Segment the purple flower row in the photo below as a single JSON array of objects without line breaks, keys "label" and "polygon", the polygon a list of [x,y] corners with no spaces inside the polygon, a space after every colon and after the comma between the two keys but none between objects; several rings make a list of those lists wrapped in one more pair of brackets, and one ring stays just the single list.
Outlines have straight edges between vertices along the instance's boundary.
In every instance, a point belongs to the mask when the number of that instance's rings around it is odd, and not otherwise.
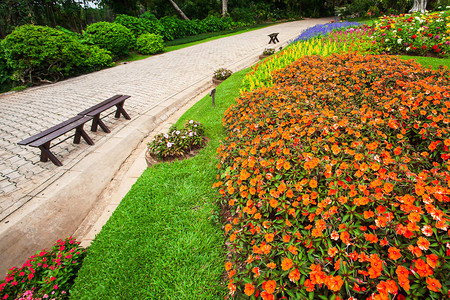
[{"label": "purple flower row", "polygon": [[293,43],[301,41],[305,41],[310,39],[321,35],[325,35],[335,30],[337,30],[349,27],[357,26],[361,26],[362,24],[358,22],[351,22],[346,21],[342,22],[336,22],[324,24],[319,24],[309,28],[302,32],[302,34],[300,35],[295,39],[290,42]]}]

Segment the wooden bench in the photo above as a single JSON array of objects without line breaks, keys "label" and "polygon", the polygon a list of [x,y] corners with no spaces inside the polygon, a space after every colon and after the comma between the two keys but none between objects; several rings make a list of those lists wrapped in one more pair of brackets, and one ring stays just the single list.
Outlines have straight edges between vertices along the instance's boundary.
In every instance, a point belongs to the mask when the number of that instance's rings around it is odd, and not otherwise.
[{"label": "wooden bench", "polygon": [[123,107],[126,99],[131,97],[127,95],[116,95],[112,97],[79,113],[78,115],[83,116],[88,116],[94,118],[91,127],[91,131],[96,132],[99,125],[105,133],[110,133],[110,131],[101,119],[100,114],[111,107],[116,106],[115,118],[119,118],[122,114],[127,120],[131,119]]},{"label": "wooden bench", "polygon": [[270,38],[269,44],[271,44],[273,42],[275,45],[278,41],[279,43],[279,41],[277,37],[279,33],[273,33],[268,35]]},{"label": "wooden bench", "polygon": [[93,145],[94,143],[90,137],[87,134],[83,128],[84,124],[94,118],[90,116],[84,116],[78,115],[66,121],[52,127],[38,134],[28,138],[18,143],[20,145],[28,145],[32,147],[36,147],[41,150],[40,161],[43,162],[47,162],[49,158],[54,164],[58,166],[62,166],[62,164],[50,150],[50,145],[51,141],[74,129],[75,129],[74,143],[79,144],[82,136],[88,145]]},{"label": "wooden bench", "polygon": [[79,144],[82,136],[88,145],[94,145],[92,139],[88,136],[83,127],[85,123],[92,120],[91,131],[96,132],[99,125],[105,132],[109,133],[110,131],[100,118],[100,114],[111,107],[116,106],[115,118],[119,118],[121,114],[128,120],[132,119],[123,108],[125,100],[131,96],[123,95],[116,95],[80,113],[76,116],[66,121],[52,127],[40,133],[26,139],[18,143],[20,145],[27,145],[39,148],[41,151],[40,161],[47,162],[49,158],[56,166],[62,166],[62,164],[50,150],[50,142],[75,128],[74,143]]}]

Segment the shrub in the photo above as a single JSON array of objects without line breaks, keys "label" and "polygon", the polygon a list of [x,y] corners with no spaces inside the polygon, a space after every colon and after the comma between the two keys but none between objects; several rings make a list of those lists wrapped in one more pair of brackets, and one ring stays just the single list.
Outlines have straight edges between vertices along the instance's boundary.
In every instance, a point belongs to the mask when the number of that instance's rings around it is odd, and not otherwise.
[{"label": "shrub", "polygon": [[56,81],[66,76],[73,75],[111,65],[112,61],[109,52],[90,46],[82,44],[73,37],[59,30],[47,27],[31,25],[24,25],[17,28],[1,42],[4,49],[5,57],[8,65],[12,70],[14,79],[19,80],[25,83],[39,83],[43,81]]},{"label": "shrub", "polygon": [[228,136],[218,150],[220,159],[218,181],[215,185],[229,209],[229,217],[224,227],[228,242],[228,261],[225,266],[230,294],[236,298],[289,299],[406,299],[441,299],[448,297],[450,264],[449,209],[450,147],[449,115],[450,73],[443,69],[435,71],[424,69],[413,61],[406,62],[395,57],[347,54],[327,57],[313,56],[304,57],[284,69],[274,72],[274,87],[261,88],[243,94],[225,114],[223,121]]},{"label": "shrub", "polygon": [[5,280],[0,281],[0,295],[1,299],[16,299],[22,296],[26,299],[32,298],[25,298],[30,296],[38,298],[68,299],[70,290],[72,286],[86,254],[86,250],[80,247],[74,238],[70,237],[64,240],[58,240],[50,251],[43,250],[30,257],[24,265],[20,268],[14,267],[9,270]]},{"label": "shrub", "polygon": [[184,37],[187,35],[183,21],[176,17],[170,17],[166,16],[160,19],[160,21],[164,28],[164,32],[163,32],[165,41],[166,40],[173,40],[179,38]]},{"label": "shrub", "polygon": [[135,43],[135,38],[131,30],[120,24],[116,23],[103,22],[99,22],[87,26],[85,34],[90,42],[100,47],[109,51],[117,58],[125,55],[129,53],[129,50],[133,48]]},{"label": "shrub", "polygon": [[5,57],[5,53],[0,40],[0,92],[4,92],[8,90],[11,86],[11,81],[12,71],[7,64],[7,61]]},{"label": "shrub", "polygon": [[149,33],[141,35],[137,40],[136,45],[136,47],[138,52],[145,55],[158,53],[159,52],[163,50],[164,46],[164,42],[162,36],[154,34]]},{"label": "shrub", "polygon": [[183,129],[179,130],[175,127],[170,127],[169,133],[157,135],[148,145],[149,153],[154,156],[160,159],[164,159],[182,156],[188,152],[203,145],[204,141],[203,135],[204,133],[204,128],[202,124],[195,121],[191,120],[186,122]]},{"label": "shrub", "polygon": [[114,22],[122,25],[126,27],[131,30],[135,37],[138,37],[142,35],[148,33],[161,34],[163,30],[162,26],[157,19],[156,21],[153,20],[151,21],[147,19],[143,18],[139,18],[126,15],[120,14],[115,18]]},{"label": "shrub", "polygon": [[231,76],[232,75],[232,71],[224,68],[218,68],[214,73],[213,77],[219,80],[224,80]]}]

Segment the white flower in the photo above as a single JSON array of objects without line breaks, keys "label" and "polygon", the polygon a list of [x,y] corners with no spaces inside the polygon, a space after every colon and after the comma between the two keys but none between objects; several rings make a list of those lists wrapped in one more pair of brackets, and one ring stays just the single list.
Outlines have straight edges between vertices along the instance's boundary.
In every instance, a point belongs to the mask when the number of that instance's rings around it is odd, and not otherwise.
[{"label": "white flower", "polygon": [[180,134],[180,131],[178,131],[174,132],[178,135]]},{"label": "white flower", "polygon": [[164,134],[164,136],[166,139],[169,138],[168,134]]},{"label": "white flower", "polygon": [[185,139],[185,136],[181,136],[182,139]]},{"label": "white flower", "polygon": [[168,149],[169,147],[170,149],[173,145],[173,143],[169,142],[167,144]]},{"label": "white flower", "polygon": [[189,123],[191,124],[195,121],[192,120],[190,120]]},{"label": "white flower", "polygon": [[385,39],[385,42],[389,42],[390,40],[389,39]]},{"label": "white flower", "polygon": [[409,51],[410,49],[410,47],[408,47],[407,46],[406,51]]},{"label": "white flower", "polygon": [[189,136],[192,137],[193,135],[193,133],[191,132],[189,132]]},{"label": "white flower", "polygon": [[397,41],[398,44],[401,44],[402,43],[402,39],[400,37]]}]

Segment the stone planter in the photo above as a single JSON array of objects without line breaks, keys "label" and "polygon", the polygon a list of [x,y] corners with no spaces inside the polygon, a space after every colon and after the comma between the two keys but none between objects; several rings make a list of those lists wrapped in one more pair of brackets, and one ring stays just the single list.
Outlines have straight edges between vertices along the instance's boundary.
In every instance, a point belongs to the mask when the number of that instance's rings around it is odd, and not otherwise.
[{"label": "stone planter", "polygon": [[218,78],[213,77],[212,80],[213,84],[217,86],[218,85],[224,81],[225,80],[216,79]]}]

